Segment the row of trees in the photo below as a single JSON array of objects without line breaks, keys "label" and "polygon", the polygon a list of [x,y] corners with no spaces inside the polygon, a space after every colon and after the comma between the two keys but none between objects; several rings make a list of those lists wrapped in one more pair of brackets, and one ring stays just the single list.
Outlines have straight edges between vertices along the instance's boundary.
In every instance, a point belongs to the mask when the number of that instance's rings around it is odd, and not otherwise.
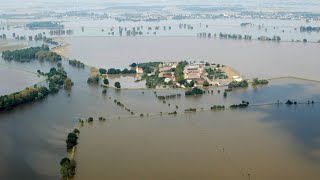
[{"label": "row of trees", "polygon": [[220,38],[223,38],[228,39],[226,38],[231,39],[244,39],[251,40],[252,38],[252,36],[250,35],[246,35],[242,36],[241,34],[224,34],[220,32],[219,35]]},{"label": "row of trees", "polygon": [[184,67],[189,64],[188,63],[187,61],[180,61],[177,66],[175,70],[175,77],[177,82],[181,84],[185,84],[186,80],[185,82],[184,75]]},{"label": "row of trees", "polygon": [[132,69],[130,69],[130,70],[126,68],[122,70],[113,68],[108,69],[108,70],[101,68],[100,67],[99,72],[102,74],[136,74],[136,70]]},{"label": "row of trees", "polygon": [[[74,177],[74,176],[76,172],[76,162],[74,159],[70,159],[66,157],[60,161],[60,176],[62,180],[68,180]],[[78,143],[77,140],[78,140],[78,136],[80,132],[79,129],[76,128],[72,131],[74,132],[69,133],[67,137],[66,144],[67,150],[69,151],[75,147]]]},{"label": "row of trees", "polygon": [[248,87],[248,82],[245,80],[238,82],[237,81],[233,81],[228,84],[228,88],[230,89],[242,87]]},{"label": "row of trees", "polygon": [[231,108],[245,108],[249,106],[249,102],[245,101],[243,101],[239,104],[234,104],[229,107]]},{"label": "row of trees", "polygon": [[265,79],[259,80],[258,78],[254,78],[253,81],[252,85],[265,85],[269,83],[268,80],[263,80]]},{"label": "row of trees", "polygon": [[0,111],[10,110],[19,105],[34,101],[42,99],[47,96],[50,92],[47,87],[29,87],[31,88],[27,88],[19,92],[13,93],[9,95],[5,95],[0,97]]},{"label": "row of trees", "polygon": [[205,91],[196,87],[191,90],[185,92],[186,97],[187,96],[192,95],[197,95],[205,93]]},{"label": "row of trees", "polygon": [[69,60],[69,65],[74,66],[80,68],[84,68],[85,66],[85,64],[75,59],[73,60]]}]

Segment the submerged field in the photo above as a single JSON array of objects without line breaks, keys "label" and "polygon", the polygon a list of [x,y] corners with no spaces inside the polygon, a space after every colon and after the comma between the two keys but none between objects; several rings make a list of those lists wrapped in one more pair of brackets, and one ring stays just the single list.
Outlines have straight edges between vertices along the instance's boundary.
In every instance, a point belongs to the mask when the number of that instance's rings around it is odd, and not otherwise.
[{"label": "submerged field", "polygon": [[[230,93],[226,100],[216,92],[196,97],[184,97],[169,100],[164,104],[155,98],[153,91],[147,91],[143,94],[138,91],[121,91],[116,97],[110,94],[111,97],[119,100],[135,112],[150,113],[144,117],[125,115],[114,116],[96,111],[88,115],[93,117],[106,116],[108,121],[104,122],[97,121],[85,125],[80,129],[81,133],[76,155],[78,166],[76,179],[104,179],[195,179],[201,177],[201,179],[248,179],[248,175],[253,179],[301,179],[306,178],[316,180],[320,175],[318,169],[320,162],[320,148],[318,142],[320,135],[317,130],[320,124],[317,120],[319,113],[319,104],[301,104],[293,106],[272,104],[264,105],[279,100],[284,103],[284,99],[292,98],[300,102],[306,102],[311,99],[319,100],[320,84],[311,82],[292,79],[281,79],[271,81],[270,85],[240,90]],[[228,105],[242,101],[247,99],[253,105],[246,109],[214,111],[208,109],[209,105],[218,104]],[[159,111],[170,112],[175,109],[175,105],[179,105],[178,115],[159,114]],[[184,113],[184,108],[197,107],[199,112],[193,113]]]},{"label": "submerged field", "polygon": [[11,93],[19,91],[27,87],[33,86],[35,84],[45,79],[42,77],[38,77],[35,73],[25,71],[1,64],[0,65],[0,85],[1,83],[0,91],[0,95],[4,95],[11,94]]},{"label": "submerged field", "polygon": [[[86,84],[90,68],[76,68],[63,61],[62,65],[74,83],[71,91],[62,90],[40,101],[22,105],[11,111],[0,113],[0,142],[5,145],[0,150],[0,168],[0,179],[59,179],[59,163],[62,157],[67,156],[65,145],[66,136],[77,124],[79,119],[102,116],[108,119],[104,122],[95,121],[81,128],[79,143],[76,153],[77,167],[75,179],[197,179],[249,179],[287,179],[305,179],[317,180],[320,175],[318,169],[320,165],[319,146],[319,103],[305,104],[308,100],[320,101],[320,86],[318,82],[287,78],[271,80],[267,86],[259,86],[231,91],[225,99],[218,90],[223,91],[225,87],[205,89],[211,92],[200,96],[185,97],[183,89],[155,91],[157,95],[183,94],[180,98],[167,99],[165,103],[156,97],[154,90],[118,90],[108,87],[106,95],[102,94],[102,86]],[[278,46],[287,50],[278,52],[270,65],[267,56],[259,63],[253,59],[240,58],[240,60],[228,53],[229,48],[224,49],[230,60],[218,53],[212,61],[230,65],[240,63],[235,69],[250,77],[251,72],[255,75],[267,72],[268,76],[279,73],[300,76],[303,72],[295,70],[300,63],[295,59],[284,69],[279,65],[289,62],[294,55],[301,57],[312,51],[307,49],[298,50],[303,45],[292,45],[298,51],[287,57],[288,49],[281,42]],[[70,53],[81,52],[78,59],[90,65],[101,67],[128,66],[132,60],[128,60],[124,54],[108,54],[112,47],[105,52],[99,49],[95,52],[90,46],[84,54],[85,45],[76,45],[77,40],[80,44],[92,41],[87,39],[83,41],[78,39],[69,45]],[[8,62],[1,59],[0,63],[35,72],[40,69],[46,73],[52,67],[56,67],[56,63],[35,61],[27,63]],[[251,106],[246,109],[211,111],[210,107],[214,105],[224,105],[228,107],[233,104],[237,104],[248,100]],[[310,77],[319,72],[314,70],[318,62],[313,55],[304,61],[312,65],[301,65],[309,69],[305,76]],[[175,59],[184,57],[181,51],[167,53],[161,58]],[[212,54],[196,55],[196,53],[208,51],[197,49],[195,44],[196,51],[190,51],[191,58],[211,57]],[[145,57],[133,51],[128,54],[135,54],[142,62],[155,56],[150,52]],[[289,99],[298,101],[298,105],[273,104],[279,100],[282,104]],[[114,100],[119,101],[132,111],[134,115],[115,103]],[[267,53],[263,48],[272,45],[261,43],[257,51]],[[187,108],[197,108],[197,113],[184,113]],[[230,47],[232,41],[214,41]],[[235,46],[242,46],[242,42],[238,41]],[[174,111],[177,111],[177,115],[168,115]],[[95,39],[103,45],[104,40]],[[238,50],[239,56],[246,52]],[[196,39],[191,39],[186,42],[196,42]],[[134,43],[130,40],[119,43]],[[165,42],[176,42],[166,38]],[[316,45],[305,45],[313,49]],[[212,41],[198,40],[205,43]],[[279,66],[274,66],[275,60]]]}]

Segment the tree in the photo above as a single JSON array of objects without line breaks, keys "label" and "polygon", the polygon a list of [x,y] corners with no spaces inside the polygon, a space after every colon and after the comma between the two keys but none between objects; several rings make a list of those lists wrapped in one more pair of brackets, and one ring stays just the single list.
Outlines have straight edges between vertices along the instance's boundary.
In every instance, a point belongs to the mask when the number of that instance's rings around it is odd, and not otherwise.
[{"label": "tree", "polygon": [[120,87],[121,89],[121,85],[120,82],[115,82],[114,86],[119,89]]},{"label": "tree", "polygon": [[134,68],[138,65],[136,63],[132,63],[130,66],[130,67]]},{"label": "tree", "polygon": [[67,89],[71,89],[71,88],[73,85],[73,83],[70,78],[66,78],[64,81],[64,88]]},{"label": "tree", "polygon": [[107,92],[106,88],[105,90],[104,88],[102,91],[102,94],[106,94]]},{"label": "tree", "polygon": [[104,81],[104,84],[109,85],[109,80],[108,79],[104,79],[103,83]]},{"label": "tree", "polygon": [[62,166],[63,164],[67,162],[68,164],[70,161],[70,159],[66,157],[64,158],[60,161],[60,165]]},{"label": "tree", "polygon": [[100,68],[99,71],[101,74],[107,74],[107,70],[102,68]]},{"label": "tree", "polygon": [[208,86],[210,85],[208,81],[206,79],[203,84],[203,86],[207,87]]}]

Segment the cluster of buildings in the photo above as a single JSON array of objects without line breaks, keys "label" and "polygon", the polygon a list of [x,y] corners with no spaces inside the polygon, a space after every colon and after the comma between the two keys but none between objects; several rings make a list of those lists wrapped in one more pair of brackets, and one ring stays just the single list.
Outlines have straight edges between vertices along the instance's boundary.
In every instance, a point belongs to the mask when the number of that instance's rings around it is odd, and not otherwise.
[{"label": "cluster of buildings", "polygon": [[[231,78],[233,82],[234,81],[240,82],[243,79],[239,76],[233,75],[230,79],[226,80],[224,80],[212,78],[213,74],[208,71],[208,69],[220,69],[222,67],[220,65],[212,64],[202,61],[198,62],[190,62],[184,67],[183,72],[183,77],[188,84],[192,82],[194,83],[193,87],[200,87],[205,85],[207,86],[214,85],[218,85],[216,86],[222,85],[219,83],[227,83]],[[163,62],[158,65],[158,67],[153,67],[153,72],[147,74],[148,76],[152,76],[156,74],[157,73],[154,72],[159,71],[158,76],[158,78],[163,78],[165,83],[169,83],[174,86],[184,88],[186,84],[180,84],[177,80],[177,75],[175,74],[175,70],[178,66],[178,62]],[[137,66],[136,69],[137,74],[143,74],[144,72],[145,71]],[[226,72],[221,72],[224,73]]]},{"label": "cluster of buildings", "polygon": [[164,81],[164,82],[169,83],[171,80],[171,82],[175,82],[176,81],[175,74],[173,70],[178,66],[178,63],[176,62],[166,62],[159,64],[159,72],[158,77],[161,78],[165,78]]},{"label": "cluster of buildings", "polygon": [[[206,64],[202,62],[198,63],[191,63],[185,67],[183,73],[184,71],[184,77],[189,84],[192,81],[196,82],[194,86],[203,86],[203,85],[206,80],[211,85],[213,85],[211,81],[208,77],[207,78],[208,74],[205,70]],[[211,82],[211,84],[210,83]]]}]

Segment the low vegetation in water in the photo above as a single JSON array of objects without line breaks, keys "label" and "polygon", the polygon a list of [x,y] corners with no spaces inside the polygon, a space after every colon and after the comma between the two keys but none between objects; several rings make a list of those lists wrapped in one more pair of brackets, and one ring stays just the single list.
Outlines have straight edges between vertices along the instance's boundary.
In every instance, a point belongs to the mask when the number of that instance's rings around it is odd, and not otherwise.
[{"label": "low vegetation in water", "polygon": [[269,83],[268,80],[263,80],[265,79],[259,80],[258,78],[254,78],[252,84],[252,85],[256,86],[254,85],[265,85]]},{"label": "low vegetation in water", "polygon": [[289,105],[296,104],[298,103],[295,101],[288,100],[285,104]]},{"label": "low vegetation in water", "polygon": [[161,100],[169,99],[179,97],[181,97],[181,94],[179,93],[177,94],[165,95],[161,96],[157,96],[158,99]]},{"label": "low vegetation in water", "polygon": [[196,112],[198,110],[195,108],[188,108],[190,109],[185,109],[185,112]]},{"label": "low vegetation in water", "polygon": [[192,95],[199,95],[204,93],[204,90],[200,89],[196,87],[191,90],[185,92],[186,97],[187,96]]},{"label": "low vegetation in water", "polygon": [[74,66],[80,68],[84,68],[85,66],[85,64],[75,59],[73,60],[69,60],[69,65]]},{"label": "low vegetation in water", "polygon": [[241,81],[237,82],[238,81],[233,81],[228,84],[228,88],[231,89],[243,87],[248,87],[248,82],[245,80]]},{"label": "low vegetation in water", "polygon": [[92,84],[99,84],[100,80],[99,82],[100,78],[100,74],[97,68],[93,67],[91,67],[90,70],[90,75],[88,79],[87,78],[87,83]]},{"label": "low vegetation in water", "polygon": [[58,45],[59,43],[52,38],[48,38],[44,37],[43,40],[44,43],[53,44],[54,45]]},{"label": "low vegetation in water", "polygon": [[241,101],[243,102],[239,104],[234,104],[229,107],[231,108],[245,108],[249,106],[249,102],[245,101]]},{"label": "low vegetation in water", "polygon": [[167,114],[172,115],[176,115],[177,113],[177,111],[173,111],[175,112],[170,112]]},{"label": "low vegetation in water", "polygon": [[221,110],[225,109],[225,106],[223,105],[215,105],[209,108],[212,110]]}]

